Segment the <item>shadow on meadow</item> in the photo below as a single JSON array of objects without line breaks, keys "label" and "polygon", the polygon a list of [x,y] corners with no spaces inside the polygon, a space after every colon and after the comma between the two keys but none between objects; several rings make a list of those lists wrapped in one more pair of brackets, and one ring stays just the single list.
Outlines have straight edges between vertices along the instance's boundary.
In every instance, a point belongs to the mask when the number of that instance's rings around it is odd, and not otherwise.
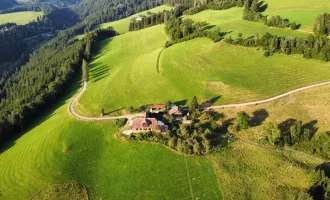
[{"label": "shadow on meadow", "polygon": [[[293,118],[290,118],[282,122],[278,125],[282,133],[286,133],[290,132],[290,127],[297,123],[298,120],[297,120]],[[310,132],[311,137],[315,135],[318,130],[318,127],[317,129],[316,125],[318,122],[318,120],[313,120],[307,123],[302,125],[302,129],[308,129]]]},{"label": "shadow on meadow", "polygon": [[250,119],[250,123],[249,121],[251,127],[253,127],[257,126],[262,125],[263,122],[267,119],[269,115],[268,111],[264,109],[259,109],[261,110],[254,111],[253,114],[252,118]]},{"label": "shadow on meadow", "polygon": [[80,82],[81,76],[76,75],[73,79],[69,87],[65,88],[62,95],[58,97],[58,99],[52,104],[48,104],[43,107],[40,107],[41,111],[35,113],[34,115],[30,116],[30,122],[27,122],[29,123],[22,125],[25,127],[22,131],[18,132],[8,140],[1,144],[0,149],[0,155],[8,150],[16,144],[16,141],[26,133],[27,133],[33,129],[46,121],[55,115],[58,108],[66,104],[70,98],[74,96],[81,88],[82,84],[81,80]]},{"label": "shadow on meadow", "polygon": [[97,62],[92,64],[91,63],[89,71],[91,78],[91,80],[93,83],[98,81],[110,75],[110,70],[112,69],[105,65],[99,62]]}]

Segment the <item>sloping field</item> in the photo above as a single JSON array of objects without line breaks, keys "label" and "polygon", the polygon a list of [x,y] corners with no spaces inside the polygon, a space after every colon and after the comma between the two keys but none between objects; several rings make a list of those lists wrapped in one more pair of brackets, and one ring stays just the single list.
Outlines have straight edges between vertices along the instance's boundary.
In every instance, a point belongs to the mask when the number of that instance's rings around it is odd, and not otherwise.
[{"label": "sloping field", "polygon": [[248,37],[253,36],[257,34],[262,35],[267,32],[275,35],[282,36],[308,37],[308,34],[302,32],[279,28],[269,27],[261,23],[247,21],[242,19],[243,13],[243,8],[236,7],[226,10],[206,10],[201,12],[194,15],[189,15],[184,17],[190,18],[195,21],[206,22],[208,27],[212,28],[211,30],[219,27],[221,31],[227,33],[233,37],[237,37],[238,33],[242,33],[244,37]]},{"label": "sloping field", "polygon": [[286,18],[297,23],[297,24],[301,24],[301,30],[311,31],[313,30],[314,20],[318,14],[329,13],[330,9],[330,1],[326,0],[288,0],[265,0],[265,3],[268,4],[268,7],[264,14],[272,16],[276,15],[280,15],[281,17]]},{"label": "sloping field", "polygon": [[68,106],[69,100],[63,99],[62,105],[55,105],[52,111],[43,115],[41,119],[36,123],[21,137],[1,149],[0,160],[0,188],[1,194],[0,199],[26,199],[34,196],[48,185],[65,181],[76,181],[86,186],[89,194],[90,199],[200,199],[221,199],[221,195],[210,160],[193,156],[186,158],[160,145],[153,144],[121,141],[113,137],[116,129],[112,122],[97,123],[80,121],[72,118],[68,112]]},{"label": "sloping field", "polygon": [[147,12],[157,13],[162,11],[165,10],[170,10],[174,8],[166,5],[162,5],[146,11],[138,13],[129,17],[117,21],[105,23],[100,25],[101,28],[106,28],[111,26],[112,27],[118,32],[121,34],[129,31],[129,27],[130,21],[131,19],[136,17],[140,15],[147,15]]},{"label": "sloping field", "polygon": [[78,102],[77,109],[81,114],[98,116],[104,107],[106,114],[130,106],[137,107],[149,103],[163,103],[167,100],[177,101],[189,100],[196,94],[201,101],[216,97],[217,103],[239,103],[271,97],[308,84],[330,80],[330,64],[314,60],[308,60],[298,56],[275,55],[268,58],[263,56],[263,51],[252,48],[233,46],[224,42],[214,43],[210,39],[202,38],[174,45],[162,51],[157,72],[157,59],[165,42],[165,36],[162,25],[128,33],[102,42],[99,54],[95,56],[95,60],[90,65],[91,80],[86,92]]},{"label": "sloping field", "polygon": [[19,25],[23,25],[28,23],[33,20],[36,20],[38,16],[42,16],[43,14],[43,12],[25,11],[24,12],[20,12],[4,14],[0,14],[0,24],[8,23],[10,22],[15,23]]}]

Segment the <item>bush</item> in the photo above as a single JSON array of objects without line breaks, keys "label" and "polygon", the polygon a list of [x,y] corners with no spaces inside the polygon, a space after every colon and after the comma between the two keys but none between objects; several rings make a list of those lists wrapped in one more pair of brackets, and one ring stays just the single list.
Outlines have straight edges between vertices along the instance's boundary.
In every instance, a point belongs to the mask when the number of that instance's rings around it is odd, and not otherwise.
[{"label": "bush", "polygon": [[116,126],[118,127],[122,127],[127,123],[127,119],[126,118],[124,119],[117,119],[115,122]]}]

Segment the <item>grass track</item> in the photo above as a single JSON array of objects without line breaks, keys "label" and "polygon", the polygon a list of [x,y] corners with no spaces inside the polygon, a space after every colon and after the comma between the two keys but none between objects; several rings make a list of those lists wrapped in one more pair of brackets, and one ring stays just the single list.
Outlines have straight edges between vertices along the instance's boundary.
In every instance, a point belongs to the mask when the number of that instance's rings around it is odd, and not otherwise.
[{"label": "grass track", "polygon": [[0,24],[2,24],[10,22],[15,23],[19,25],[23,25],[28,23],[33,20],[36,20],[38,16],[42,16],[43,14],[42,12],[26,11],[22,12],[18,12],[5,14],[0,14]]}]

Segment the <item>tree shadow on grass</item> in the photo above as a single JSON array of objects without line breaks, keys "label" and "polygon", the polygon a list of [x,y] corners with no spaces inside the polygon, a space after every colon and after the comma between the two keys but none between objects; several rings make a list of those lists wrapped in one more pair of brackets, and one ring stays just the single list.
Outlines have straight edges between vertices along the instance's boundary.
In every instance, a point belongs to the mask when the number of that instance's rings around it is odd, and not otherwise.
[{"label": "tree shadow on grass", "polygon": [[94,51],[96,53],[93,53],[93,60],[95,60],[105,55],[110,51],[113,49],[109,47],[107,48],[103,48],[106,46],[111,42],[112,42],[112,40],[116,37],[110,37],[112,38],[108,38],[103,40],[97,44],[96,49],[98,50]]},{"label": "tree shadow on grass", "polygon": [[186,106],[188,100],[186,99],[182,100],[180,100],[172,103],[178,106]]},{"label": "tree shadow on grass", "polygon": [[289,119],[288,119],[280,123],[278,126],[282,133],[286,133],[290,131],[290,127],[294,125],[297,121],[296,119],[291,118]]},{"label": "tree shadow on grass", "polygon": [[318,120],[312,120],[311,122],[307,123],[302,126],[303,129],[308,129],[310,132],[310,137],[313,137],[316,133],[318,130],[319,129],[315,126],[318,122]]},{"label": "tree shadow on grass", "polygon": [[126,108],[125,107],[121,107],[121,108],[108,112],[105,112],[104,115],[108,115],[122,110]]},{"label": "tree shadow on grass", "polygon": [[250,121],[250,126],[253,127],[261,125],[264,121],[268,118],[269,114],[266,109],[261,109],[253,112],[253,116]]},{"label": "tree shadow on grass", "polygon": [[23,127],[23,130],[17,132],[11,136],[10,135],[11,138],[3,142],[0,147],[0,154],[1,154],[5,152],[15,145],[17,141],[18,140],[26,133],[27,133],[36,127],[37,127],[55,115],[58,108],[66,104],[69,99],[71,98],[81,89],[82,83],[79,79],[81,79],[81,77],[79,76],[75,76],[72,80],[68,87],[65,88],[62,94],[55,102],[51,104],[47,104],[46,106],[42,107],[40,107],[41,110],[32,114],[29,117],[30,121],[26,123]]},{"label": "tree shadow on grass", "polygon": [[111,68],[104,64],[98,63],[94,63],[96,64],[92,64],[92,66],[89,72],[90,72],[91,81],[94,82],[96,82],[110,75]]},{"label": "tree shadow on grass", "polygon": [[267,10],[268,6],[267,2],[265,5],[265,1],[262,1],[258,3],[258,5],[260,8],[259,12],[265,12]]}]

